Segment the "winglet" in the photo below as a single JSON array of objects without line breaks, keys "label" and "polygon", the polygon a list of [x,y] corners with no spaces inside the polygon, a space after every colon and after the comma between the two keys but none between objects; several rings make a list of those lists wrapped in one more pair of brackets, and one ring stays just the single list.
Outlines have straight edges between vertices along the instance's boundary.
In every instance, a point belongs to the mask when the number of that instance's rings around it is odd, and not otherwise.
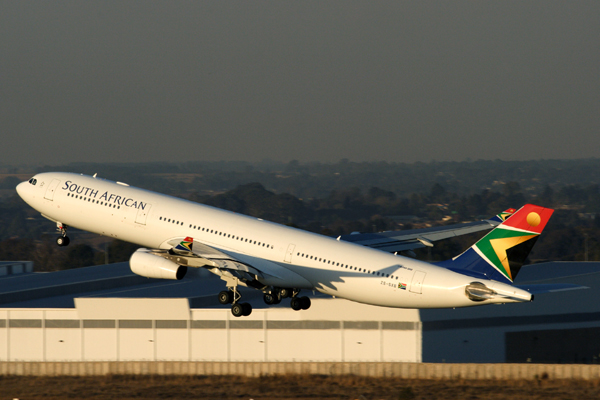
[{"label": "winglet", "polygon": [[512,208],[510,208],[506,210],[495,216],[489,219],[492,221],[495,221],[501,223],[505,221],[516,212],[516,209]]},{"label": "winglet", "polygon": [[551,216],[554,210],[529,204],[524,206],[462,254],[450,260],[438,264],[439,265],[464,274],[492,279],[508,283],[512,283],[538,238]]},{"label": "winglet", "polygon": [[180,242],[176,247],[175,245],[175,250],[192,252],[193,242],[193,238],[191,237],[186,237],[185,239]]}]

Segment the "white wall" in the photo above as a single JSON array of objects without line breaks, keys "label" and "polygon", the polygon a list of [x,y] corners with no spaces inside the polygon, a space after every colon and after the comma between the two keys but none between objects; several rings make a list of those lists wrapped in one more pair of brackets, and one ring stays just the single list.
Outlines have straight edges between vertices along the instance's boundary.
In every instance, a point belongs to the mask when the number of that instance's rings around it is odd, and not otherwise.
[{"label": "white wall", "polygon": [[[162,304],[155,299],[146,303],[137,299],[129,304],[126,299],[86,299],[84,309],[39,310],[25,309],[0,310],[0,320],[4,322],[4,328],[0,323],[0,361],[394,361],[417,362],[421,360],[419,313],[413,310],[382,309],[341,300],[314,300],[312,308],[306,311],[297,312],[287,308],[255,309],[250,317],[234,318],[228,309],[212,309],[184,310],[181,302],[168,300]],[[166,319],[174,314],[181,319]],[[169,312],[169,304],[175,308],[175,312]]]},{"label": "white wall", "polygon": [[268,335],[269,339],[268,356],[268,361],[338,361],[342,360],[342,334],[341,330],[313,330],[309,329],[297,330],[269,330]]},{"label": "white wall", "polygon": [[117,329],[93,328],[84,328],[82,333],[83,349],[83,353],[82,360],[118,360]]}]

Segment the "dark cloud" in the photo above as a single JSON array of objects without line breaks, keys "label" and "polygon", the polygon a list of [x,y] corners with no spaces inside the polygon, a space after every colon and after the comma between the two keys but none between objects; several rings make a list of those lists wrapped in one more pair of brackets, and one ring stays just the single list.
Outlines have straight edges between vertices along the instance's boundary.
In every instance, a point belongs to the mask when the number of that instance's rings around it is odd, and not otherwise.
[{"label": "dark cloud", "polygon": [[167,1],[60,2],[30,1],[3,2],[0,18],[0,130],[3,140],[0,163],[55,163],[72,161],[229,160],[305,160],[336,161],[340,159],[402,161],[564,158],[599,157],[600,117],[600,2],[553,1],[357,2],[345,1]]}]

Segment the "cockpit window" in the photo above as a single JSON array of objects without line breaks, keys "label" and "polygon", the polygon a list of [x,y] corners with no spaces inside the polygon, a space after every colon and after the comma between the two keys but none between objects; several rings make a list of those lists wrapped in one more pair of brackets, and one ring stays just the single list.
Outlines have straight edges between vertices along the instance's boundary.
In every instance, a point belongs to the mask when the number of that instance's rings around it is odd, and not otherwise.
[{"label": "cockpit window", "polygon": [[31,178],[28,182],[33,185],[36,185],[37,184],[37,180],[33,178]]}]

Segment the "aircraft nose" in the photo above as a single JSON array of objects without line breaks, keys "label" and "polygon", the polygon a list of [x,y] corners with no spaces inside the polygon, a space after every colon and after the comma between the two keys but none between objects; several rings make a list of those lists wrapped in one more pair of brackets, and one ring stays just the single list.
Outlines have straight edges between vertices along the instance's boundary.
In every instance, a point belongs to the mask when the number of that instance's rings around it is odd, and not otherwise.
[{"label": "aircraft nose", "polygon": [[26,190],[27,185],[29,185],[29,182],[22,182],[16,186],[16,190],[18,194],[21,198],[23,198]]}]

